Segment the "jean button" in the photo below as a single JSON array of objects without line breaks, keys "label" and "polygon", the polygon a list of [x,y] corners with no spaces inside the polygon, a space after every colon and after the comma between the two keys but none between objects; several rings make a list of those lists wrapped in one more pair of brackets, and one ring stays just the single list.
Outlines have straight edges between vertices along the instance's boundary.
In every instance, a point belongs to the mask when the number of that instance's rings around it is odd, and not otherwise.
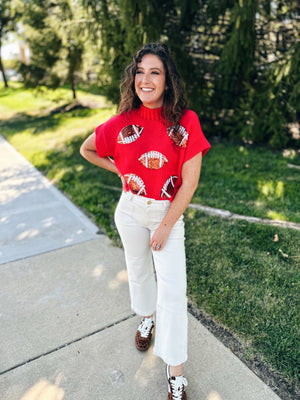
[{"label": "jean button", "polygon": [[148,206],[149,205],[152,203],[149,199],[147,202]]}]

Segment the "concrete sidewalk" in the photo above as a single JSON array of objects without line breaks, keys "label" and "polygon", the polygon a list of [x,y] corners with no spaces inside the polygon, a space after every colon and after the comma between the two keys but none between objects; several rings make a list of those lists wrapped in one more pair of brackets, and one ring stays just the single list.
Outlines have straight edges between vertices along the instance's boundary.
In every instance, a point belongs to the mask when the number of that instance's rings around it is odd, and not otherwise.
[{"label": "concrete sidewalk", "polygon": [[[163,362],[152,354],[152,348],[144,355],[134,348],[134,336],[140,319],[131,312],[123,251],[113,246],[106,236],[98,232],[98,228],[5,141],[0,136],[0,371],[0,400],[108,400],[167,399],[167,390]],[[187,391],[189,400],[279,400],[278,396],[255,375],[190,314],[189,317],[189,360],[184,371],[189,383]]]}]

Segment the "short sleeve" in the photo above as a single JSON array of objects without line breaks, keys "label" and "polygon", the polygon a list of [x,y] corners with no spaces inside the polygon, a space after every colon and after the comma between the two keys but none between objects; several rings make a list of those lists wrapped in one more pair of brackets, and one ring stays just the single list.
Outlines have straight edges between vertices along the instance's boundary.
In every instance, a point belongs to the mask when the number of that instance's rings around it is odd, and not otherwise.
[{"label": "short sleeve", "polygon": [[104,123],[98,126],[95,130],[95,145],[98,156],[102,158],[105,157],[114,156],[115,147],[116,141],[115,142],[116,122],[116,117],[113,117]]},{"label": "short sleeve", "polygon": [[199,119],[196,113],[190,110],[188,110],[184,115],[180,123],[184,126],[188,133],[188,138],[186,150],[184,160],[184,162],[192,158],[196,155],[202,152],[202,156],[204,156],[210,148],[211,146],[205,137],[202,130]]},{"label": "short sleeve", "polygon": [[100,126],[96,127],[95,132],[95,145],[98,156],[102,158],[105,157],[109,156],[109,152],[107,148],[108,147],[107,144],[105,132],[105,124],[101,124]]}]

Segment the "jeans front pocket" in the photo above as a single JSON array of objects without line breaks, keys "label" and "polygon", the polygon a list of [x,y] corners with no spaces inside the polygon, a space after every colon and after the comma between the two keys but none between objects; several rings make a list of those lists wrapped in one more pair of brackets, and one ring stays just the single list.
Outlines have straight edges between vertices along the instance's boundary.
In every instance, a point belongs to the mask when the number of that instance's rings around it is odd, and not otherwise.
[{"label": "jeans front pocket", "polygon": [[118,221],[123,220],[128,218],[132,218],[132,217],[134,210],[134,205],[127,196],[125,192],[122,192],[122,194],[119,201],[114,214],[114,218],[117,228],[118,226]]}]

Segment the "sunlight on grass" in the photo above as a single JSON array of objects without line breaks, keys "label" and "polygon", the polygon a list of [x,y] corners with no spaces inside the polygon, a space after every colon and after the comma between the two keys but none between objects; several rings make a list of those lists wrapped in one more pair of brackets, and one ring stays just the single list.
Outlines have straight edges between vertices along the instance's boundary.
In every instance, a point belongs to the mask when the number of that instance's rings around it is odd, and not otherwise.
[{"label": "sunlight on grass", "polygon": [[247,149],[243,146],[240,146],[239,148],[239,152],[243,153],[244,155],[248,155],[249,153]]},{"label": "sunlight on grass", "polygon": [[80,172],[84,170],[84,166],[83,165],[79,165],[75,167],[76,172]]},{"label": "sunlight on grass", "polygon": [[82,113],[80,110],[73,114],[57,115],[32,119],[29,117],[19,121],[11,122],[9,126],[3,126],[1,132],[4,136],[8,135],[11,144],[26,157],[29,157],[30,161],[33,162],[32,155],[35,154],[35,161],[39,160],[38,165],[46,153],[53,150],[57,151],[64,152],[68,155],[68,144],[78,137],[82,137],[83,139],[93,132],[96,126],[113,115],[115,110],[111,108],[97,110],[85,110],[88,112]]},{"label": "sunlight on grass", "polygon": [[70,101],[70,95],[66,89],[59,89],[51,91],[48,90],[47,92],[41,88],[40,90],[34,89],[30,89],[24,90],[22,85],[19,83],[15,83],[9,82],[10,87],[7,89],[3,87],[0,89],[1,101],[0,110],[2,118],[7,118],[11,116],[14,112],[22,112],[32,110],[41,110],[63,101]]},{"label": "sunlight on grass", "polygon": [[[40,87],[37,89],[28,89],[24,90],[23,85],[19,82],[9,82],[9,88],[5,88],[4,85],[0,87],[1,105],[0,103],[0,114],[2,119],[10,118],[17,112],[36,113],[40,111],[60,106],[61,105],[73,102],[72,93],[70,89],[66,88],[59,88],[54,90],[50,90],[45,87]],[[96,103],[100,107],[106,106],[112,108],[112,104],[106,100],[104,96],[97,94],[93,94],[79,89],[77,92],[77,101],[88,101]]]},{"label": "sunlight on grass", "polygon": [[263,196],[270,197],[274,197],[278,199],[282,199],[284,196],[284,183],[281,181],[276,182],[272,181],[258,181],[258,187],[260,192]]},{"label": "sunlight on grass", "polygon": [[286,221],[287,219],[285,215],[279,212],[273,211],[274,210],[269,210],[267,213],[267,217],[273,220],[277,220]]},{"label": "sunlight on grass", "polygon": [[275,190],[275,196],[278,198],[283,198],[284,194],[284,183],[282,181],[278,181],[280,182],[277,182]]},{"label": "sunlight on grass", "polygon": [[56,170],[57,171],[53,174],[51,174],[51,182],[55,184],[62,180],[67,173],[72,173],[72,167],[67,167],[63,168],[61,167],[60,169]]},{"label": "sunlight on grass", "polygon": [[[212,207],[224,209],[237,214],[246,215],[261,218],[267,218],[267,211],[272,210],[283,215],[288,221],[300,223],[300,211],[299,207],[300,197],[299,189],[300,177],[299,170],[289,168],[287,159],[281,153],[263,147],[218,143],[213,142],[211,150],[204,157],[199,186],[192,201]],[[292,163],[299,164],[297,156]]]}]

